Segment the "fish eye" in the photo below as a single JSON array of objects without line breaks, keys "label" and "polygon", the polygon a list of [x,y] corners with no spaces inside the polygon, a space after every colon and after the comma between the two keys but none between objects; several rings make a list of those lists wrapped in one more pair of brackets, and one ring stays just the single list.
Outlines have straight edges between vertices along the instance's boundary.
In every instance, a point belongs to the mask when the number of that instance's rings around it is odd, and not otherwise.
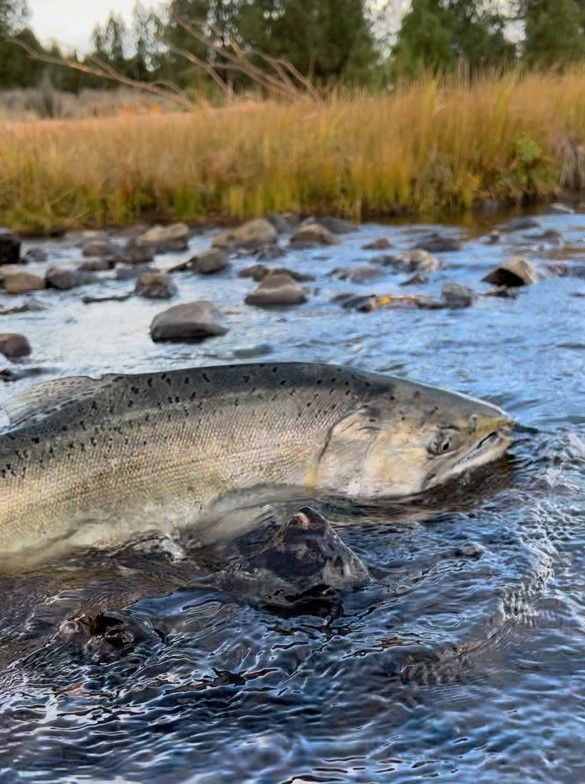
[{"label": "fish eye", "polygon": [[455,446],[455,433],[450,431],[440,430],[435,436],[428,445],[427,449],[430,454],[435,456],[439,456],[448,452]]}]

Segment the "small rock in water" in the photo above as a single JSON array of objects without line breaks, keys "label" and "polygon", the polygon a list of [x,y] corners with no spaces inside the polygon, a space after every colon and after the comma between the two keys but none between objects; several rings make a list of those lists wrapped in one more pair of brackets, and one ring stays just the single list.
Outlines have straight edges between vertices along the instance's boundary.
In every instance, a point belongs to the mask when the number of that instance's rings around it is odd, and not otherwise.
[{"label": "small rock in water", "polygon": [[169,299],[177,293],[177,287],[169,275],[159,272],[143,272],[136,282],[135,289],[135,293],[146,298],[157,299]]},{"label": "small rock in water", "polygon": [[491,283],[497,286],[518,287],[535,283],[538,279],[536,269],[532,263],[521,257],[512,257],[512,258],[498,266],[482,279],[485,282]]},{"label": "small rock in water", "polygon": [[67,619],[60,624],[58,634],[62,640],[95,659],[109,658],[126,654],[132,650],[141,643],[151,640],[161,640],[159,636],[149,623],[124,616],[116,612],[106,611],[93,616],[83,613]]},{"label": "small rock in water", "polygon": [[478,559],[482,557],[485,552],[485,548],[477,542],[468,541],[460,544],[461,545],[456,546],[453,552],[454,556],[459,558]]},{"label": "small rock in water", "polygon": [[564,241],[561,232],[555,229],[549,229],[538,234],[526,235],[524,236],[530,240],[536,240],[553,245],[562,245]]},{"label": "small rock in water", "polygon": [[323,227],[336,236],[350,233],[357,231],[359,227],[356,224],[346,220],[331,216],[320,216],[312,219],[310,223],[315,223]]},{"label": "small rock in water", "polygon": [[131,266],[116,267],[115,279],[120,281],[135,280],[146,272],[157,272],[156,268],[149,267]]},{"label": "small rock in water", "polygon": [[201,300],[190,303],[176,305],[156,315],[150,326],[150,334],[153,341],[199,341],[211,336],[217,336],[226,334],[228,330],[222,322],[222,314],[215,304],[206,300]]},{"label": "small rock in water", "polygon": [[230,263],[228,253],[219,248],[212,248],[201,252],[192,257],[189,262],[190,268],[195,271],[204,274],[213,274],[229,267]]},{"label": "small rock in water", "polygon": [[487,297],[489,296],[494,297],[515,299],[518,295],[518,288],[509,288],[504,285],[500,286],[497,286],[493,288],[486,292],[483,296]]},{"label": "small rock in water", "polygon": [[43,289],[45,288],[45,283],[44,279],[31,273],[10,265],[0,269],[3,285],[8,294],[20,294]]},{"label": "small rock in water", "polygon": [[491,230],[484,240],[484,244],[495,244],[501,241],[501,232],[497,230]]},{"label": "small rock in water", "polygon": [[441,294],[444,301],[450,308],[456,309],[469,307],[479,300],[477,293],[470,288],[456,283],[450,283],[443,286],[441,290]]},{"label": "small rock in water", "polygon": [[574,214],[575,210],[567,205],[559,202],[554,202],[549,205],[548,210],[548,214],[563,215]]},{"label": "small rock in water", "polygon": [[33,247],[28,249],[20,261],[27,263],[30,261],[39,262],[43,262],[47,260],[49,256],[47,251],[40,247]]},{"label": "small rock in water", "polygon": [[236,357],[242,359],[248,359],[266,355],[272,353],[273,349],[271,345],[266,343],[262,343],[255,346],[238,348],[234,349],[233,354]]},{"label": "small rock in water", "polygon": [[5,228],[0,228],[0,265],[7,264],[14,264],[20,261],[21,238],[17,233]]},{"label": "small rock in water", "polygon": [[[134,240],[135,245],[142,246],[147,246],[152,252],[159,253],[188,250],[189,228],[185,223],[177,223],[169,226],[154,226]],[[136,261],[126,261],[126,263],[143,263]],[[132,241],[130,241],[126,247],[126,251]],[[148,261],[152,259],[144,259]]]},{"label": "small rock in water", "polygon": [[96,282],[97,278],[93,273],[80,269],[77,263],[63,262],[49,267],[46,273],[46,279],[47,287],[62,290],[69,290],[79,286],[91,283]]},{"label": "small rock in water", "polygon": [[358,284],[365,284],[384,277],[384,273],[378,267],[370,265],[360,265],[344,270],[334,270],[334,273],[342,280],[346,280]]},{"label": "small rock in water", "polygon": [[312,281],[316,280],[314,276],[297,272],[286,268],[278,267],[271,269],[262,264],[255,264],[241,270],[238,274],[239,277],[251,277],[254,281],[259,282],[269,275],[284,274],[289,276],[299,282]]},{"label": "small rock in water", "polygon": [[118,254],[118,248],[108,239],[94,238],[96,239],[91,239],[84,243],[82,253],[84,257],[116,257]]},{"label": "small rock in water", "polygon": [[111,302],[122,302],[128,300],[131,296],[131,292],[126,293],[117,295],[106,295],[100,296],[84,295],[82,298],[82,302],[85,304],[89,304]]},{"label": "small rock in water", "polygon": [[275,243],[274,245],[267,245],[260,247],[254,251],[254,254],[259,261],[271,261],[287,255],[287,250],[276,244]]},{"label": "small rock in water", "polygon": [[271,213],[266,216],[268,221],[271,223],[279,234],[288,233],[294,231],[297,227],[300,221],[298,215],[288,212],[290,213]]},{"label": "small rock in water", "polygon": [[461,248],[461,242],[456,238],[444,235],[437,232],[432,232],[424,237],[416,243],[415,249],[423,250],[430,253],[449,252],[459,251]]},{"label": "small rock in water", "polygon": [[334,245],[339,243],[337,237],[328,229],[319,223],[313,222],[301,226],[291,239],[291,245],[310,245],[314,244],[319,245]]},{"label": "small rock in water", "polygon": [[419,285],[424,284],[428,282],[428,274],[424,272],[416,272],[415,274],[401,282],[400,282],[399,286]]},{"label": "small rock in water", "polygon": [[245,298],[246,304],[260,306],[287,306],[299,304],[306,301],[307,295],[305,291],[292,277],[287,274],[279,273],[281,274],[272,274],[265,276],[257,289]]},{"label": "small rock in water", "polygon": [[366,244],[362,246],[362,250],[385,250],[393,247],[391,242],[385,237],[380,237],[374,241]]},{"label": "small rock in water", "polygon": [[268,221],[264,219],[256,219],[247,222],[235,229],[223,232],[215,236],[212,241],[212,245],[217,248],[222,248],[228,250],[239,249],[247,249],[251,251],[263,246],[276,243],[278,239],[277,229]]},{"label": "small rock in water", "polygon": [[372,259],[372,263],[377,263],[383,266],[389,266],[393,267],[397,270],[405,272],[424,272],[428,273],[433,272],[442,268],[442,262],[437,258],[426,251],[421,249],[415,249],[413,250],[393,255],[383,255]]},{"label": "small rock in water", "polygon": [[110,256],[94,256],[80,263],[78,268],[85,271],[92,272],[108,271],[114,268],[116,264],[116,259]]},{"label": "small rock in water", "polygon": [[7,315],[31,312],[38,312],[44,310],[44,306],[32,299],[14,307],[0,308],[0,316]]},{"label": "small rock in water", "polygon": [[129,265],[139,265],[153,261],[155,255],[154,246],[147,243],[145,244],[139,244],[136,238],[131,238],[127,243],[122,251],[121,258],[122,263]]},{"label": "small rock in water", "polygon": [[27,356],[31,353],[31,347],[28,340],[24,335],[17,333],[0,333],[0,353],[10,360]]}]

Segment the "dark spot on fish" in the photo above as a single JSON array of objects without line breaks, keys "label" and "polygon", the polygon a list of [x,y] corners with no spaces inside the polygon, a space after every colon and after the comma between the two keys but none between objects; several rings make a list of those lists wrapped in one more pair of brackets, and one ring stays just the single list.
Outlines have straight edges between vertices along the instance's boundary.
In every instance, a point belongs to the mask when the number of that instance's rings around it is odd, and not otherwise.
[{"label": "dark spot on fish", "polygon": [[419,390],[418,390],[413,393],[413,399],[415,399],[419,398],[421,393],[420,392]]},{"label": "dark spot on fish", "polygon": [[237,397],[234,401],[234,406],[237,407],[239,406],[239,400]]},{"label": "dark spot on fish", "polygon": [[211,383],[209,378],[206,373],[203,373],[202,376],[204,380],[208,383]]},{"label": "dark spot on fish", "polygon": [[184,383],[185,385],[189,385],[190,383],[190,379],[187,375],[184,379]]},{"label": "dark spot on fish", "polygon": [[61,429],[62,429],[63,432],[67,432],[68,430],[68,425],[64,424],[66,425],[63,425]]},{"label": "dark spot on fish", "polygon": [[140,392],[139,391],[138,387],[134,386],[132,386],[131,389],[132,394],[136,395]]},{"label": "dark spot on fish", "polygon": [[153,382],[152,378],[148,378],[147,381],[147,385],[150,389],[152,386]]}]

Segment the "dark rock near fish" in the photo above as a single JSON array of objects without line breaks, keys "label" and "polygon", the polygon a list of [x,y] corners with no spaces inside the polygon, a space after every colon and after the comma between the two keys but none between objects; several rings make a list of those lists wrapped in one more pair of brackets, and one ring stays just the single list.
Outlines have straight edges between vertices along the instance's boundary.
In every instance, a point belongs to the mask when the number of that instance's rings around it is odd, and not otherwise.
[{"label": "dark rock near fish", "polygon": [[380,237],[374,241],[366,244],[362,246],[362,250],[385,250],[393,247],[391,242],[385,237]]},{"label": "dark rock near fish", "polygon": [[14,264],[20,262],[21,238],[17,233],[5,228],[0,228],[0,265],[7,264]]},{"label": "dark rock near fish", "polygon": [[342,280],[346,280],[353,283],[360,284],[365,284],[375,280],[381,279],[384,275],[380,268],[372,265],[361,265],[343,270],[334,270],[333,272]]},{"label": "dark rock near fish", "polygon": [[472,306],[478,299],[478,294],[471,288],[455,283],[450,283],[443,286],[441,290],[442,297],[447,306],[454,309],[465,308]]},{"label": "dark rock near fish", "polygon": [[62,290],[69,290],[84,285],[96,282],[98,279],[93,273],[80,269],[79,264],[67,262],[62,262],[49,267],[46,273],[46,281],[47,287]]},{"label": "dark rock near fish", "polygon": [[0,333],[0,354],[2,354],[9,359],[15,359],[30,355],[31,351],[31,347],[28,340],[24,335],[17,333]]},{"label": "dark rock near fish", "polygon": [[195,302],[176,305],[156,315],[150,326],[150,334],[153,341],[199,341],[212,336],[218,336],[226,334],[228,330],[223,324],[221,311],[212,302],[205,300],[200,300]]},{"label": "dark rock near fish", "polygon": [[273,275],[282,274],[290,276],[294,281],[303,282],[314,281],[315,277],[311,275],[301,273],[281,267],[273,268],[269,268],[262,264],[255,264],[241,270],[238,274],[239,277],[248,277],[253,279],[254,281],[259,282],[269,275]]},{"label": "dark rock near fish", "polygon": [[515,287],[530,285],[536,282],[538,278],[536,269],[532,263],[521,257],[513,257],[498,266],[481,280],[498,286]]},{"label": "dark rock near fish", "polygon": [[215,236],[212,241],[212,245],[216,248],[222,248],[226,250],[245,249],[252,251],[266,245],[276,243],[278,239],[277,229],[268,221],[264,219],[256,219],[247,222],[235,229],[223,232]]},{"label": "dark rock near fish", "polygon": [[[189,227],[184,223],[178,223],[167,226],[154,226],[134,240],[135,245],[141,246],[145,246],[155,253],[161,253],[187,250],[189,238]],[[128,262],[125,263],[143,263],[135,261]]]},{"label": "dark rock near fish", "polygon": [[138,265],[148,263],[154,260],[155,252],[155,246],[148,243],[140,244],[136,238],[131,238],[127,243],[122,251],[121,258],[122,263],[129,265]]},{"label": "dark rock near fish", "polygon": [[245,298],[246,304],[264,307],[296,305],[307,301],[307,295],[304,289],[288,274],[279,273],[265,276],[257,289]]},{"label": "dark rock near fish", "polygon": [[173,280],[167,274],[160,272],[145,272],[137,279],[135,287],[135,293],[143,297],[153,299],[169,299],[177,294],[177,287]]},{"label": "dark rock near fish", "polygon": [[422,250],[432,253],[450,252],[459,251],[462,246],[460,241],[456,238],[438,233],[439,232],[433,232],[418,240],[414,248]]},{"label": "dark rock near fish", "polygon": [[291,239],[291,245],[335,245],[340,242],[335,235],[327,228],[319,223],[314,222],[302,225]]},{"label": "dark rock near fish", "polygon": [[37,275],[11,265],[0,268],[0,273],[4,288],[8,294],[21,294],[44,289],[45,287],[45,280]]}]

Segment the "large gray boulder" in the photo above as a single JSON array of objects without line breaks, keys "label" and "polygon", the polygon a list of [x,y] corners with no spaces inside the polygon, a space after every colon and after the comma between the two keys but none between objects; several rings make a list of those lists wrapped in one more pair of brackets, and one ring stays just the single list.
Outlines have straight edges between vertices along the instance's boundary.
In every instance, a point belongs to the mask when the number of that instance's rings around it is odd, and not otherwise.
[{"label": "large gray boulder", "polygon": [[[148,247],[155,252],[178,251],[182,251],[188,249],[189,227],[184,223],[179,223],[168,226],[154,226],[138,237],[134,241],[136,245]],[[135,261],[133,263],[139,263]]]},{"label": "large gray boulder", "polygon": [[222,248],[226,250],[239,249],[253,250],[266,245],[276,243],[278,238],[278,234],[276,229],[273,224],[264,219],[255,219],[245,223],[235,229],[223,232],[215,236],[211,244],[217,248]]},{"label": "large gray boulder", "polygon": [[2,278],[4,288],[8,294],[21,294],[33,291],[40,290],[45,288],[45,282],[43,278],[14,266],[10,265],[0,268],[0,275]]},{"label": "large gray boulder", "polygon": [[153,341],[199,341],[211,336],[225,335],[228,330],[222,322],[222,315],[219,309],[211,302],[204,299],[190,303],[176,305],[158,314],[153,320],[150,327],[150,334]]},{"label": "large gray boulder", "polygon": [[47,287],[62,290],[68,290],[91,283],[96,282],[97,278],[93,273],[80,268],[80,265],[73,262],[61,262],[48,268],[46,275],[46,281]]},{"label": "large gray boulder", "polygon": [[266,275],[255,291],[248,295],[245,299],[246,304],[264,307],[283,306],[287,306],[296,305],[306,301],[307,295],[305,291],[293,278],[286,274],[280,274]]},{"label": "large gray boulder", "polygon": [[21,238],[17,233],[5,228],[0,228],[0,265],[18,263],[20,260]]}]

